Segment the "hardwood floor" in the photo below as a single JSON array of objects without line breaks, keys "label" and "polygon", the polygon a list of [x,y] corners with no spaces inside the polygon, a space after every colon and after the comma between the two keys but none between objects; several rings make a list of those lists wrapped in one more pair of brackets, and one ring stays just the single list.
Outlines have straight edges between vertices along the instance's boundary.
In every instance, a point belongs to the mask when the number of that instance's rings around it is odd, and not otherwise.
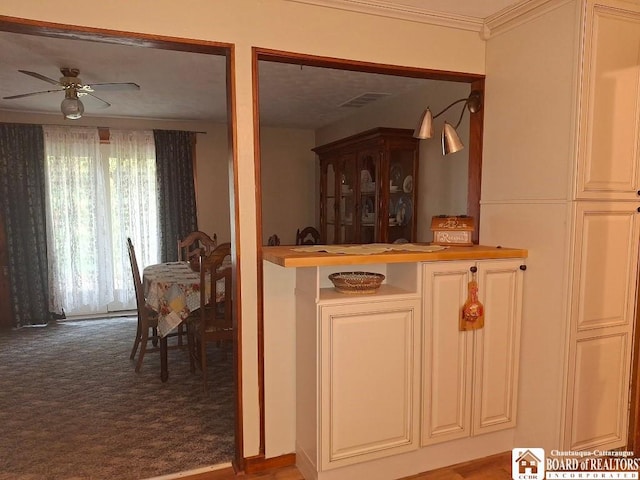
[{"label": "hardwood floor", "polygon": [[[422,473],[406,478],[401,480],[462,480],[466,479],[481,480],[511,480],[511,451],[479,459]],[[181,480],[232,480],[238,478],[245,480],[305,480],[294,465],[273,470],[236,477],[232,468],[182,478]]]}]

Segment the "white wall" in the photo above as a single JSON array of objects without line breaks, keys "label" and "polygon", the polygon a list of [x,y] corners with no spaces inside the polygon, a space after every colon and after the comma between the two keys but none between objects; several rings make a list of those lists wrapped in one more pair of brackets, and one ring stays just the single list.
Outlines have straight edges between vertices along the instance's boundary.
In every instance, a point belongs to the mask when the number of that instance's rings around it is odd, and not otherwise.
[{"label": "white wall", "polygon": [[[252,47],[258,47],[378,63],[483,74],[485,46],[478,32],[397,19],[281,0],[185,0],[178,2],[171,0],[115,0],[92,4],[90,8],[79,8],[77,2],[66,0],[43,2],[39,0],[3,0],[0,6],[0,15],[115,30],[229,43],[234,44],[234,132],[238,190],[236,194],[238,215],[237,240],[242,257],[239,263],[242,334],[242,385],[244,456],[249,457],[259,454],[258,324],[257,319],[257,248],[255,194],[252,63]],[[265,396],[278,396],[281,388],[288,388],[293,370],[277,372],[265,386]],[[275,451],[294,449],[293,445],[276,445]],[[265,355],[278,346],[265,342]]]},{"label": "white wall", "polygon": [[198,134],[196,148],[196,197],[198,212],[198,228],[212,235],[217,234],[218,243],[231,242],[231,214],[229,204],[229,166],[227,125],[213,124],[201,125],[206,134]]},{"label": "white wall", "polygon": [[314,145],[314,130],[274,128],[261,127],[262,226],[263,244],[267,244],[269,236],[277,233],[282,245],[295,245],[297,229],[311,225],[317,227],[316,216],[316,196],[317,184],[315,176],[316,157],[312,149]]},{"label": "white wall", "polygon": [[[445,119],[454,125],[459,118],[462,103],[450,110],[434,121],[434,137],[420,142],[417,216],[417,241],[428,242],[432,240],[430,228],[432,216],[442,214],[458,215],[467,213],[468,159],[468,148],[444,158],[441,152],[440,131]],[[420,88],[394,98],[382,99],[363,108],[346,119],[319,129],[316,133],[316,143],[322,145],[375,127],[386,127],[414,129],[424,109],[429,106],[434,115],[454,101],[469,96],[470,86],[466,83],[430,81],[426,88]],[[469,112],[466,112],[458,130],[463,144],[468,145],[469,127]]]}]

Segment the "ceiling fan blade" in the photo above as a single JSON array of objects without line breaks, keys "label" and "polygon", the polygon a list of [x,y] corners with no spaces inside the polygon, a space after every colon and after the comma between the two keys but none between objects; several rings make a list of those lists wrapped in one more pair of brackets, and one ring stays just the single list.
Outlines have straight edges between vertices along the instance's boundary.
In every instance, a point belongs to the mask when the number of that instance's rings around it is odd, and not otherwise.
[{"label": "ceiling fan blade", "polygon": [[28,71],[24,70],[18,70],[19,72],[39,79],[45,81],[54,85],[61,85],[59,81],[50,78],[35,72]]},{"label": "ceiling fan blade", "polygon": [[119,83],[95,83],[84,85],[89,89],[98,91],[104,91],[127,90],[138,90],[141,88],[138,84],[131,82],[121,82]]},{"label": "ceiling fan blade", "polygon": [[50,90],[44,91],[34,92],[23,94],[16,95],[4,97],[2,98],[6,100],[9,99],[14,99],[32,96],[47,93],[55,92],[64,91],[64,89],[57,89],[55,90]]},{"label": "ceiling fan blade", "polygon": [[96,107],[100,108],[106,108],[111,106],[111,104],[91,93],[87,92],[85,92],[86,94],[98,100],[98,101],[102,103]]}]

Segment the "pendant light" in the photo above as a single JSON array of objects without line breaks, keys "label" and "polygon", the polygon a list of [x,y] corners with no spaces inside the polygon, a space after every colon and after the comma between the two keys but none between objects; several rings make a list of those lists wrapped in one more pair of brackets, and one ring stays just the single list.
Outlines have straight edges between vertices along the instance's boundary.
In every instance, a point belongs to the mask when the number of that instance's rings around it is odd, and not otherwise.
[{"label": "pendant light", "polygon": [[482,109],[482,96],[481,92],[477,90],[473,90],[467,98],[456,100],[434,116],[428,107],[425,109],[415,130],[413,136],[420,139],[427,139],[433,137],[433,120],[441,115],[457,104],[465,102],[458,121],[454,127],[449,123],[445,121],[443,126],[441,139],[442,143],[442,152],[444,156],[464,149],[464,145],[460,139],[456,129],[458,128],[462,120],[465,110],[468,109],[470,113],[476,113]]}]

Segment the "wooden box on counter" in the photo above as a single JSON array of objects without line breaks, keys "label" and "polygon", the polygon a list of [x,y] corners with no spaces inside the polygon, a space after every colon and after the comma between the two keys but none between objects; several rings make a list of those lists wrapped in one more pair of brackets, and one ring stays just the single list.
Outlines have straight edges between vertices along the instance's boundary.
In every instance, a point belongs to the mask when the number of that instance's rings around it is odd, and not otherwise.
[{"label": "wooden box on counter", "polygon": [[433,234],[433,244],[438,245],[457,245],[468,246],[472,245],[472,237],[474,229],[474,221],[473,217],[464,215],[460,216],[454,216],[440,215],[432,217],[431,230]]}]

